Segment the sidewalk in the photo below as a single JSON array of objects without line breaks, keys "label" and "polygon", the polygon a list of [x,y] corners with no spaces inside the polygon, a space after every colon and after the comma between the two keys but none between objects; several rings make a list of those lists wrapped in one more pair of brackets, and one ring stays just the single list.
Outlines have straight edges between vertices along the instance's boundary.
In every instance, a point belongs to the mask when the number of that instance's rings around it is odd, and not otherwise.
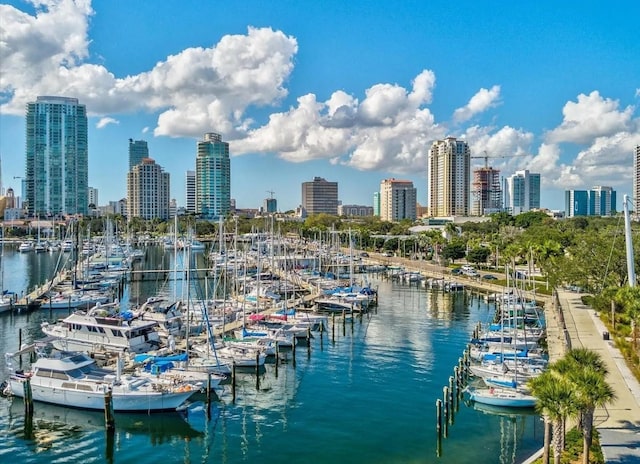
[{"label": "sidewalk", "polygon": [[[593,422],[600,435],[600,444],[607,463],[625,464],[640,463],[640,384],[627,367],[621,354],[612,340],[605,340],[603,334],[607,330],[594,310],[582,303],[580,294],[559,290],[558,297],[562,312],[551,311],[547,312],[548,333],[550,356],[553,361],[562,356],[562,351],[568,347],[575,348],[588,348],[600,354],[609,371],[607,379],[617,395],[616,400],[605,407],[596,409]],[[564,327],[561,321],[564,317]]]}]

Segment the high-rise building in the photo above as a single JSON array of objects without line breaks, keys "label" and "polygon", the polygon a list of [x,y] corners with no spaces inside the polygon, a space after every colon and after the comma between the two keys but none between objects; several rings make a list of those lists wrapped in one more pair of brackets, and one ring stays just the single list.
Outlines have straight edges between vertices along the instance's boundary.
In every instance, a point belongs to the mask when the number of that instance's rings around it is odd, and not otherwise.
[{"label": "high-rise building", "polygon": [[169,219],[170,185],[170,178],[169,173],[165,172],[161,166],[155,163],[154,159],[144,158],[142,162],[134,166],[127,174],[127,214],[128,218],[138,217],[147,220],[157,218],[165,220]]},{"label": "high-rise building", "polygon": [[278,199],[272,197],[264,199],[263,210],[266,213],[276,213],[277,211],[277,200]]},{"label": "high-rise building", "polygon": [[88,137],[86,107],[78,103],[78,99],[53,96],[38,96],[35,102],[27,103],[26,120],[26,164],[25,175],[27,211],[30,216],[88,214]]},{"label": "high-rise building", "polygon": [[88,205],[93,205],[96,209],[98,206],[98,188],[88,187]]},{"label": "high-rise building", "polygon": [[229,144],[222,141],[221,134],[211,133],[205,133],[202,141],[197,142],[196,171],[196,213],[207,219],[216,219],[226,216],[231,210],[230,184],[230,167]]},{"label": "high-rise building", "polygon": [[374,192],[373,199],[373,215],[379,217],[380,215],[380,192]]},{"label": "high-rise building", "polygon": [[462,140],[458,140],[454,137],[448,137],[443,140],[434,141],[428,155],[427,172],[427,189],[428,193],[427,204],[430,215],[435,217],[456,216],[469,216],[470,184],[470,174],[471,156],[468,144]]},{"label": "high-rise building", "polygon": [[596,186],[589,190],[569,190],[565,191],[565,217],[586,216],[610,216],[616,213],[616,191],[607,186]]},{"label": "high-rise building", "polygon": [[337,215],[338,211],[338,182],[330,182],[320,177],[314,177],[313,182],[306,182],[302,183],[302,206],[307,214],[316,214],[323,213],[333,215]]},{"label": "high-rise building", "polygon": [[381,181],[380,189],[380,216],[381,220],[390,221],[399,221],[405,219],[416,220],[417,193],[412,182],[407,180],[399,180],[392,178]]},{"label": "high-rise building", "polygon": [[135,166],[141,163],[144,158],[149,158],[149,154],[148,145],[146,141],[142,140],[134,140],[130,138],[129,141],[129,171]]},{"label": "high-rise building", "polygon": [[511,214],[515,215],[535,209],[540,209],[540,174],[536,173],[531,173],[527,170],[515,171],[515,174],[507,178],[506,186],[505,199],[506,208]]},{"label": "high-rise building", "polygon": [[358,217],[373,216],[373,207],[364,205],[342,205],[342,204],[338,206],[338,216],[354,217]]},{"label": "high-rise building", "polygon": [[195,214],[196,210],[196,171],[186,171],[185,186],[185,210],[187,214]]},{"label": "high-rise building", "polygon": [[489,166],[473,170],[473,178],[471,194],[472,194],[472,209],[471,214],[475,216],[481,216],[501,211],[503,203],[500,179],[500,171]]},{"label": "high-rise building", "polygon": [[637,220],[640,216],[640,145],[637,145],[634,150],[633,163],[633,174],[632,197],[632,206],[634,215]]}]

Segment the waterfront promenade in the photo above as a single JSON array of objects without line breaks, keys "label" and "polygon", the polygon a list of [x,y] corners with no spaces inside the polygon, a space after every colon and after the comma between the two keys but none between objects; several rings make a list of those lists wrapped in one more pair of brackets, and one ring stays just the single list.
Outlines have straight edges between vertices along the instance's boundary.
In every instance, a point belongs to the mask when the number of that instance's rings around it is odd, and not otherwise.
[{"label": "waterfront promenade", "polygon": [[615,342],[602,335],[607,329],[593,309],[583,304],[580,294],[559,290],[552,311],[546,311],[549,349],[551,359],[559,359],[567,348],[583,347],[598,352],[606,364],[609,372],[607,379],[616,393],[616,400],[605,407],[596,409],[594,417],[594,423],[600,435],[600,442],[606,463],[625,464],[640,463],[640,384],[626,365],[621,353],[615,346]]}]

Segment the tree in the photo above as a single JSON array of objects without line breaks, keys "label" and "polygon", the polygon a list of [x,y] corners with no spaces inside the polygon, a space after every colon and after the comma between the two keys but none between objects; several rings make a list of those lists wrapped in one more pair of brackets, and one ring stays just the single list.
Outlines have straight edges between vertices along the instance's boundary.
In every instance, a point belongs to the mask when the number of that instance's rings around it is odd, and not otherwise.
[{"label": "tree", "polygon": [[454,242],[448,244],[443,247],[441,253],[441,257],[445,259],[454,261],[463,258],[466,254],[466,248],[464,243],[458,242]]},{"label": "tree", "polygon": [[486,263],[488,258],[491,253],[489,249],[481,246],[473,249],[468,252],[467,256],[467,260],[475,264]]},{"label": "tree", "polygon": [[640,321],[640,287],[635,287],[623,286],[618,289],[614,297],[614,301],[620,305],[621,305],[626,315],[631,322],[631,329],[633,340],[633,345],[634,349],[638,350],[637,337],[637,328]]},{"label": "tree", "polygon": [[554,463],[559,464],[562,451],[564,447],[564,421],[566,416],[576,410],[576,401],[574,391],[571,385],[560,377],[551,368],[538,376],[530,380],[528,384],[531,390],[532,395],[536,397],[536,408],[544,418],[545,426],[543,464],[548,464],[549,460],[550,436],[550,430],[553,426],[553,437]]},{"label": "tree", "polygon": [[553,369],[569,382],[574,390],[579,414],[579,425],[582,429],[583,439],[583,464],[589,464],[589,454],[593,436],[593,418],[596,407],[604,406],[615,399],[615,393],[610,384],[606,381],[607,369],[601,357],[598,353],[585,348],[571,350],[560,360],[554,364]]}]

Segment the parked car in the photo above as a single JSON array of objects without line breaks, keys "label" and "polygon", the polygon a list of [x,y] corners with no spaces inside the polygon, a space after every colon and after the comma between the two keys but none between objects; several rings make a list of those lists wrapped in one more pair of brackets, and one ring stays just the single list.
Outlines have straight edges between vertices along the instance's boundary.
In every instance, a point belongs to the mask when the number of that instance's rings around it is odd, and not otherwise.
[{"label": "parked car", "polygon": [[486,274],[482,276],[483,281],[484,280],[497,280],[499,279],[495,276],[491,274]]},{"label": "parked car", "polygon": [[369,256],[370,255],[366,252],[361,252],[360,255],[361,257],[368,258]]},{"label": "parked car", "polygon": [[389,252],[384,252],[382,255],[386,257],[392,257],[393,255],[393,253]]},{"label": "parked car", "polygon": [[463,272],[461,268],[454,268],[451,270],[451,274],[456,275],[461,275]]}]

